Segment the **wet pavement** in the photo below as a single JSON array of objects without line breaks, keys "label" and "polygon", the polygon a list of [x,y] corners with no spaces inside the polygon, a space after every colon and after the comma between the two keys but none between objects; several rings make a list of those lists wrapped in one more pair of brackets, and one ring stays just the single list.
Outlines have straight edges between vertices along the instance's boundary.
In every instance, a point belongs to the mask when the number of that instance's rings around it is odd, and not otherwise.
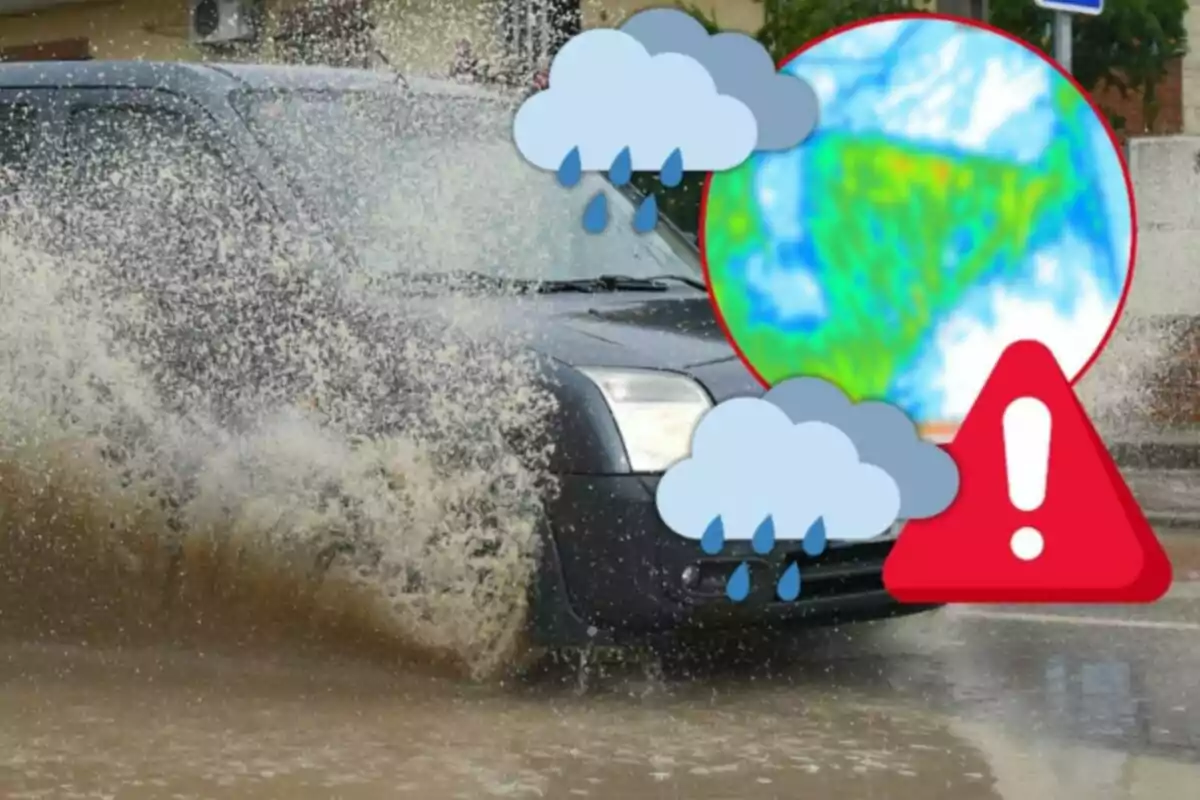
[{"label": "wet pavement", "polygon": [[763,798],[832,797],[908,800],[1171,798],[1191,796],[1200,777],[1200,586],[1200,531],[1165,533],[1180,579],[1167,599],[1149,608],[962,607],[890,623],[811,633],[765,664],[753,657],[674,663],[665,674],[638,664],[611,665],[596,672],[582,694],[570,671],[528,678],[506,686],[481,686],[331,658],[190,653],[162,648],[120,652],[40,644],[6,645],[0,659],[0,798],[22,798],[276,798],[313,799],[534,797],[555,798]]}]

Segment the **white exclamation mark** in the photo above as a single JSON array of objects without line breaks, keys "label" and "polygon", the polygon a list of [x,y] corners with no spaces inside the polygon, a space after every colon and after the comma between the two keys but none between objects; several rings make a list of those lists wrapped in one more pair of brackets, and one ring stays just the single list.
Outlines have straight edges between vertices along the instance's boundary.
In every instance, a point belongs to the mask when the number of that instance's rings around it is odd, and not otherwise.
[{"label": "white exclamation mark", "polygon": [[[1022,397],[1013,401],[1005,410],[1002,421],[1005,447],[1007,481],[1010,500],[1015,508],[1021,511],[1030,512],[1037,510],[1045,500],[1049,462],[1051,427],[1051,413],[1044,403],[1034,397]],[[1044,548],[1043,535],[1034,527],[1022,527],[1013,534],[1010,540],[1011,551],[1019,560],[1032,561],[1040,556]]]}]

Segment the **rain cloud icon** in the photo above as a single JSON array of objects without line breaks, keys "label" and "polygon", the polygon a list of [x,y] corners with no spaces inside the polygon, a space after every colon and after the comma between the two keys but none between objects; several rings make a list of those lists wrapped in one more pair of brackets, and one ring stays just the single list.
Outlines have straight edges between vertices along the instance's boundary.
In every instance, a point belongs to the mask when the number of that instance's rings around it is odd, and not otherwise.
[{"label": "rain cloud icon", "polygon": [[[701,419],[693,435],[691,455],[670,468],[659,483],[655,503],[665,524],[682,537],[697,540],[706,553],[717,554],[729,540],[749,541],[757,554],[768,555],[779,540],[799,540],[808,556],[819,556],[828,541],[857,542],[879,537],[899,520],[933,517],[946,509],[958,494],[959,472],[948,452],[919,438],[912,422],[900,409],[882,402],[851,403],[838,387],[818,378],[796,378],[780,383],[761,398],[736,398],[717,405]],[[801,593],[801,575],[793,562],[778,581],[777,595],[790,601]],[[730,577],[726,589],[731,600],[743,600],[749,591],[749,565],[743,562]]]},{"label": "rain cloud icon", "polygon": [[[733,32],[710,35],[694,17],[677,9],[652,9],[635,14],[619,29],[591,29],[574,37],[561,48],[550,66],[548,88],[526,99],[514,118],[514,140],[523,157],[537,168],[556,172],[562,186],[575,186],[584,172],[607,171],[614,186],[627,183],[634,172],[657,172],[664,186],[678,185],[685,170],[708,172],[735,168],[757,150],[790,149],[808,136],[817,122],[817,95],[800,77],[777,73],[768,52],[753,37]],[[595,233],[606,228],[608,217],[605,195],[597,192],[584,211],[584,228]],[[646,198],[634,217],[635,230],[650,231],[657,222],[657,204],[653,195]]]}]

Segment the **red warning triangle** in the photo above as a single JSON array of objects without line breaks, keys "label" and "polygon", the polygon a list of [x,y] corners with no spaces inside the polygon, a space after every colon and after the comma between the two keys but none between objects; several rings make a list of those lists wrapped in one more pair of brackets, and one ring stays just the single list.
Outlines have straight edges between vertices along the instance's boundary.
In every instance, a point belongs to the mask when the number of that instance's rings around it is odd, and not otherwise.
[{"label": "red warning triangle", "polygon": [[[916,603],[1141,603],[1157,600],[1168,590],[1172,579],[1171,566],[1165,552],[1050,350],[1036,341],[1015,342],[1003,354],[948,450],[960,469],[960,491],[952,505],[938,517],[906,523],[883,569],[884,586],[898,601]],[[1043,503],[1033,511],[1018,511],[1010,496],[1002,416],[1011,403],[1022,396],[1039,399],[1050,411],[1049,461]],[[1041,535],[1041,553],[1025,560],[1014,553],[1013,536],[1021,528],[1032,528]]]}]

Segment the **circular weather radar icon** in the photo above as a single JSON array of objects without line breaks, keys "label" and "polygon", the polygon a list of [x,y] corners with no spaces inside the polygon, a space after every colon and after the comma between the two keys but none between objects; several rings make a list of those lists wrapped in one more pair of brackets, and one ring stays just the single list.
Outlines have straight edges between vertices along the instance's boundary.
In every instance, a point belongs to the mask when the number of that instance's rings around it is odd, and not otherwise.
[{"label": "circular weather radar icon", "polygon": [[1067,377],[1076,378],[1092,362],[1115,324],[1131,274],[1135,234],[1131,188],[1111,131],[1076,85],[1055,65],[1027,45],[984,27],[922,15],[880,19],[843,29],[799,51],[780,68],[815,87],[820,117],[812,135],[787,152],[755,153],[738,167],[710,177],[702,223],[703,250],[714,303],[731,340],[751,369],[768,386],[798,374],[827,378],[857,400],[868,398],[894,402],[925,427],[961,423],[1006,347],[1018,340],[1033,339],[1050,347]]}]

